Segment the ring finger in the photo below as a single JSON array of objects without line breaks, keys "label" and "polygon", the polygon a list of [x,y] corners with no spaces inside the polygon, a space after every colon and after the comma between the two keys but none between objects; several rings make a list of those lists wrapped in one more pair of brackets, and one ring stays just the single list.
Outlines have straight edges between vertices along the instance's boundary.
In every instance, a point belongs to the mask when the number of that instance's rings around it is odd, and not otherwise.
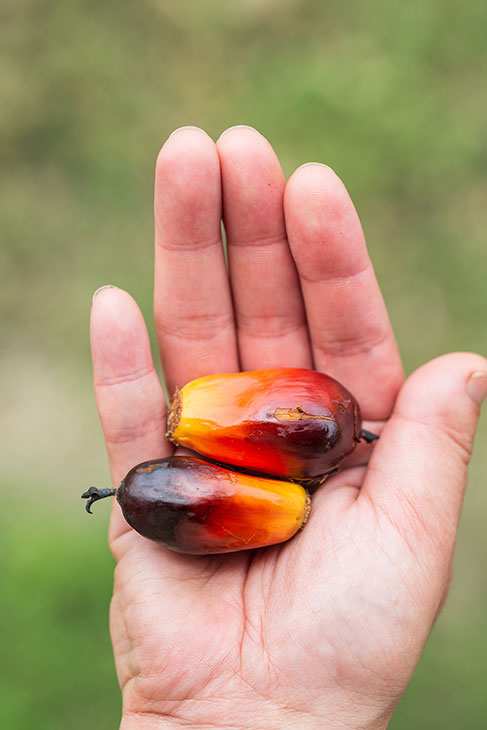
[{"label": "ring finger", "polygon": [[251,127],[235,127],[224,132],[217,143],[221,166],[223,199],[223,216],[227,240],[229,264],[241,366],[245,370],[285,366],[290,367],[312,367],[312,361],[304,310],[297,272],[289,249],[284,222],[283,201],[285,179],[276,154],[266,139]]}]

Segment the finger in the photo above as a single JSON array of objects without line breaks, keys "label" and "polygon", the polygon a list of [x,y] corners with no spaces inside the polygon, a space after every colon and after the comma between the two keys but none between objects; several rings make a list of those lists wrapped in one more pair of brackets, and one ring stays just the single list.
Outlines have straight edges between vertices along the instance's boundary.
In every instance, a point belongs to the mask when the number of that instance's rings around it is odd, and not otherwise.
[{"label": "finger", "polygon": [[218,156],[214,142],[201,129],[189,128],[179,130],[166,141],[157,158],[155,188],[155,284],[154,300],[155,322],[166,381],[170,392],[192,379],[215,372],[229,372],[238,369],[238,358],[230,289],[221,240],[221,180]]},{"label": "finger", "polygon": [[217,142],[222,174],[223,209],[241,366],[245,370],[278,366],[311,367],[312,362],[303,304],[295,265],[289,250],[284,223],[283,202],[285,179],[277,157],[268,141],[251,127],[236,127],[226,131]]},{"label": "finger", "polygon": [[343,184],[331,169],[324,165],[312,163],[300,168],[292,175],[286,186],[284,204],[287,233],[291,249],[299,274],[306,310],[314,360],[316,369],[332,375],[349,388],[358,399],[365,417],[372,420],[386,418],[389,414],[402,380],[400,359],[390,323],[368,254],[358,216]]},{"label": "finger", "polygon": [[359,499],[371,501],[379,518],[393,524],[426,566],[429,559],[437,562],[440,555],[446,571],[451,559],[466,481],[467,471],[480,409],[479,404],[487,389],[487,361],[479,355],[468,353],[454,353],[435,359],[411,375],[402,388],[390,420],[386,425],[372,455]]},{"label": "finger", "polygon": [[[167,456],[172,450],[165,438],[166,405],[162,389],[153,364],[149,340],[143,317],[135,302],[127,292],[114,287],[100,289],[95,296],[91,312],[90,330],[96,402],[106,442],[113,484],[117,485],[132,466],[145,460]],[[130,528],[123,519],[118,504],[114,501],[113,517],[110,531],[111,539]]]}]

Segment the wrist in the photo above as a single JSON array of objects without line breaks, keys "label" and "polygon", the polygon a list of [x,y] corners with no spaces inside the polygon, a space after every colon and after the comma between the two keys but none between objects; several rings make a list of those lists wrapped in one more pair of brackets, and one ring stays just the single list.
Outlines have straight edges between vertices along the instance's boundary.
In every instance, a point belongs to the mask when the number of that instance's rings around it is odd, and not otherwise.
[{"label": "wrist", "polygon": [[387,730],[390,717],[379,719],[375,717],[368,720],[353,721],[336,717],[332,720],[322,717],[308,715],[305,719],[300,713],[294,713],[287,710],[280,713],[249,715],[248,720],[243,724],[236,724],[229,715],[215,722],[193,723],[188,722],[184,716],[179,717],[149,713],[127,713],[122,716],[120,730],[176,730],[183,727],[187,730],[231,730],[253,730],[257,727],[267,730]]},{"label": "wrist", "polygon": [[225,693],[216,692],[210,697],[168,699],[156,702],[141,702],[140,695],[134,696],[133,692],[127,693],[127,685],[123,694],[123,706],[120,730],[177,730],[181,728],[188,730],[254,730],[258,728],[265,730],[387,730],[392,713],[399,697],[392,697],[389,693],[373,697],[370,691],[367,697],[361,693],[344,697],[335,691],[322,691],[318,698],[315,692],[309,693],[301,690],[298,694],[290,688],[281,697],[265,697],[242,687],[225,697]]}]

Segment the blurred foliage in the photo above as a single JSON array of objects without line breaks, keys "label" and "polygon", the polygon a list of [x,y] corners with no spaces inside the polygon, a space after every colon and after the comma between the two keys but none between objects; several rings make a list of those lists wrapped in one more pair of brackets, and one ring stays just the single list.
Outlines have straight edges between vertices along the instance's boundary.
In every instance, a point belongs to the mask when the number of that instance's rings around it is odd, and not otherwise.
[{"label": "blurred foliage", "polygon": [[[0,521],[0,567],[2,578],[0,605],[4,635],[2,639],[2,664],[0,670],[0,727],[12,730],[86,730],[89,726],[101,730],[114,730],[120,713],[120,702],[108,632],[108,609],[112,585],[110,578],[114,563],[107,549],[105,535],[100,532],[86,540],[85,530],[72,521],[66,521],[61,510],[52,505],[38,504],[26,508],[24,502],[7,499],[10,516]],[[22,526],[11,520],[11,509],[22,519]]]},{"label": "blurred foliage", "polygon": [[[108,281],[132,291],[151,324],[152,274],[152,192],[154,160],[161,144],[175,126],[200,125],[216,138],[225,127],[242,122],[256,127],[272,141],[287,174],[308,158],[327,162],[342,176],[358,208],[408,371],[439,353],[454,349],[485,349],[485,97],[483,87],[485,4],[476,0],[389,0],[239,0],[185,0],[179,4],[166,0],[3,0],[0,9],[0,228],[1,426],[3,523],[1,531],[3,662],[0,696],[0,725],[11,730],[77,730],[91,725],[101,730],[118,726],[119,701],[106,626],[112,568],[101,522],[86,524],[77,495],[87,484],[108,479],[102,440],[91,395],[87,324],[90,294]],[[479,555],[486,555],[481,516],[485,511],[486,457],[476,449],[459,540],[456,576],[451,597],[390,728],[479,728],[485,711],[483,680],[487,664],[477,635],[485,635],[485,589]],[[485,415],[478,440],[486,436]]]}]

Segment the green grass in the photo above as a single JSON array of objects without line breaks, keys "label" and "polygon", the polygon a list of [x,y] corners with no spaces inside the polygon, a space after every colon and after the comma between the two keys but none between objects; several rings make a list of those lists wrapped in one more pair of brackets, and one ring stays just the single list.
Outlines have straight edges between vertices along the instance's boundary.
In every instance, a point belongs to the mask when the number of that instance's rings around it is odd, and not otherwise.
[{"label": "green grass", "polygon": [[[88,484],[107,480],[105,455],[91,393],[87,322],[91,291],[109,281],[132,291],[150,324],[152,291],[152,192],[154,160],[161,144],[175,126],[196,123],[216,138],[225,127],[239,122],[254,125],[273,142],[287,174],[307,159],[326,161],[344,178],[359,211],[408,371],[441,352],[457,349],[485,350],[485,171],[483,55],[485,10],[481,0],[362,1],[314,0],[188,0],[180,5],[169,0],[69,0],[4,0],[0,12],[0,265],[1,401],[0,446],[2,502],[0,616],[3,633],[0,691],[0,725],[10,730],[107,729],[118,726],[119,700],[106,626],[113,568],[101,522],[85,524],[78,495]],[[482,680],[487,668],[478,635],[485,635],[485,593],[480,555],[485,555],[485,458],[477,448],[459,538],[456,577],[451,598],[429,642],[420,665],[391,725],[394,730],[478,728],[485,713]],[[46,491],[57,497],[50,512],[45,505]],[[478,443],[486,437],[485,417]]]}]

